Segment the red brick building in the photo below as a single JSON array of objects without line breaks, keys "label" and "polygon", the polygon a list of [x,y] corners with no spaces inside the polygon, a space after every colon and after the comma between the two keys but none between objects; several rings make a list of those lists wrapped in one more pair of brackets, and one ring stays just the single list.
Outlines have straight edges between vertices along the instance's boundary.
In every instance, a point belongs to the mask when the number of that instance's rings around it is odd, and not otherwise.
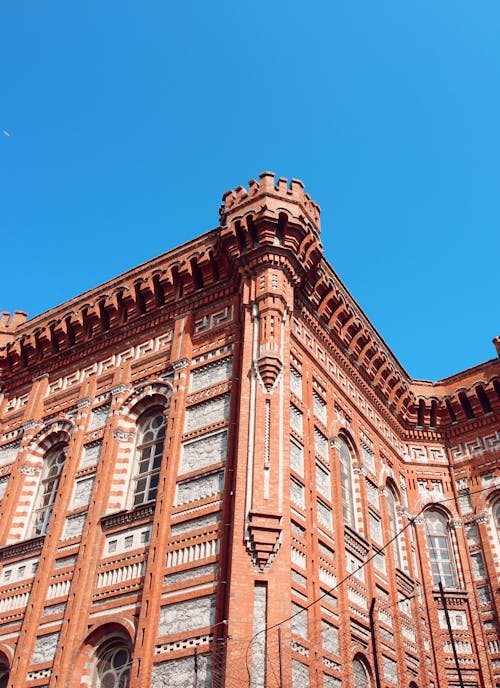
[{"label": "red brick building", "polygon": [[264,172],[259,180],[224,194],[219,227],[190,242],[27,322],[23,313],[4,314],[0,324],[0,565],[0,687],[149,687],[356,688],[500,686],[499,574],[500,570],[500,368],[497,358],[436,383],[411,380],[322,255],[319,209],[298,180],[287,181]]}]

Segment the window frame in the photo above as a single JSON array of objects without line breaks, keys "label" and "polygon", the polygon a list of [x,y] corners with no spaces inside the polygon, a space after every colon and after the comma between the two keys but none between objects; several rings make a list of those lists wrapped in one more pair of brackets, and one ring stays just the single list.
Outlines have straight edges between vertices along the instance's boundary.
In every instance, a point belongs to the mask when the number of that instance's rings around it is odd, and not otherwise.
[{"label": "window frame", "polygon": [[[131,507],[135,508],[156,500],[158,491],[160,473],[163,461],[167,420],[165,412],[160,406],[148,410],[138,419],[135,452],[135,468],[132,485],[131,496]],[[161,422],[156,427],[152,427],[156,420],[161,417]],[[153,433],[153,438],[145,440],[147,433]]]},{"label": "window frame", "polygon": [[[94,663],[91,679],[91,688],[102,688],[103,681],[110,676],[114,679],[114,684],[113,688],[128,688],[130,681],[130,672],[132,665],[132,650],[130,644],[121,637],[114,637],[100,645],[95,654]],[[113,666],[113,661],[120,652],[126,653],[128,659],[125,663],[118,666]],[[122,682],[125,677],[125,683]]]},{"label": "window frame", "polygon": [[[424,514],[425,522],[427,548],[429,556],[430,571],[432,582],[434,587],[438,587],[441,582],[443,588],[454,589],[458,587],[459,583],[457,564],[449,525],[450,521],[449,516],[438,509],[434,508],[426,509]],[[437,532],[431,532],[431,517],[434,516],[434,529]],[[440,530],[435,526],[438,522],[441,526]]]},{"label": "window frame", "polygon": [[399,569],[402,569],[403,560],[399,538],[400,532],[400,526],[397,509],[397,504],[399,501],[399,497],[390,483],[389,482],[386,486],[387,509],[389,522],[389,533],[392,546],[394,561],[394,566]]},{"label": "window frame", "polygon": [[[66,460],[66,445],[58,445],[47,451],[43,460],[42,470],[33,512],[32,527],[32,537],[36,537],[45,536],[48,530],[57,496],[61,478],[64,468]],[[51,469],[57,468],[55,472]]]},{"label": "window frame", "polygon": [[[371,688],[372,684],[372,680],[369,672],[367,667],[367,663],[364,659],[357,655],[353,659],[352,663],[353,679],[353,684],[354,688]],[[362,671],[364,675],[364,679],[363,684],[359,683],[355,668],[356,665],[358,665]]]},{"label": "window frame", "polygon": [[340,480],[341,491],[343,524],[351,528],[356,528],[355,507],[355,497],[353,471],[353,458],[354,452],[351,444],[345,436],[339,435],[336,442],[339,458]]}]

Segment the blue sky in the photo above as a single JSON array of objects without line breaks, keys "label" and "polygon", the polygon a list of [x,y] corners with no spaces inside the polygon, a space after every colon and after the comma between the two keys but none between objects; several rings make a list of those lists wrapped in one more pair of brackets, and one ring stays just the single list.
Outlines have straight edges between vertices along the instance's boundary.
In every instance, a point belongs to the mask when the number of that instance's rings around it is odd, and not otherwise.
[{"label": "blue sky", "polygon": [[322,208],[322,239],[328,259],[409,374],[419,378],[439,379],[496,356],[491,339],[500,332],[498,297],[500,150],[500,5],[497,0],[351,1],[264,3],[205,2],[20,0],[3,4],[0,31],[0,309],[28,311],[30,318],[216,226],[221,194],[268,169],[288,178],[299,177]]}]

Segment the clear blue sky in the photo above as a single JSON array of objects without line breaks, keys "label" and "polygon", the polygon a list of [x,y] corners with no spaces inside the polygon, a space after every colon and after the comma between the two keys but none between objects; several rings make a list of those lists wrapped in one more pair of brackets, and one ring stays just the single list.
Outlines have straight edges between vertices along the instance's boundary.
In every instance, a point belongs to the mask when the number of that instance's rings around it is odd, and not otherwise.
[{"label": "clear blue sky", "polygon": [[2,4],[0,28],[0,309],[28,311],[30,318],[216,226],[221,193],[267,170],[303,180],[309,193],[322,206],[322,235],[326,256],[399,360],[415,378],[438,379],[494,357],[493,336],[500,334],[498,271],[500,211],[500,3],[496,0],[347,1],[246,3],[89,0],[20,0]]}]

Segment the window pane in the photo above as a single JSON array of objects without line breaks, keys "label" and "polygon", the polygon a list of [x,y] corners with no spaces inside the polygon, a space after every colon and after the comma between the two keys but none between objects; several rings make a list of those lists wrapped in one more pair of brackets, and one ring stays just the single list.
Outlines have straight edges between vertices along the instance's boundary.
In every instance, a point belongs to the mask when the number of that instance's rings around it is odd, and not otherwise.
[{"label": "window pane", "polygon": [[338,440],[340,447],[339,453],[340,461],[340,473],[342,493],[343,511],[344,523],[351,526],[354,522],[353,490],[352,479],[352,474],[351,453],[345,441],[341,439]]},{"label": "window pane", "polygon": [[138,460],[136,482],[134,494],[134,505],[138,505],[156,498],[159,475],[163,453],[166,419],[163,412],[156,412],[150,416],[145,418],[139,423],[138,442],[136,448],[136,455]]},{"label": "window pane", "polygon": [[435,511],[427,511],[426,516],[427,539],[434,586],[440,583],[446,587],[452,587],[456,585],[456,576],[450,537],[447,521],[442,513]]},{"label": "window pane", "polygon": [[33,535],[44,535],[48,528],[54,503],[56,498],[58,488],[61,474],[65,459],[65,453],[59,448],[49,452],[45,458],[44,462],[34,518]]}]

